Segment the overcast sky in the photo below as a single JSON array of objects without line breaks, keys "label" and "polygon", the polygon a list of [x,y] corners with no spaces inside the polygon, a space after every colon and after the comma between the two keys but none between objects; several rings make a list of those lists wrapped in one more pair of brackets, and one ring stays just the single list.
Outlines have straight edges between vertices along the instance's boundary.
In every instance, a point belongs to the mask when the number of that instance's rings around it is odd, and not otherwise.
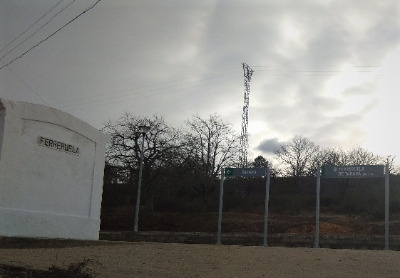
[{"label": "overcast sky", "polygon": [[276,148],[296,135],[301,135],[324,147],[338,147],[346,149],[361,146],[377,154],[400,156],[400,1],[396,0],[262,0],[230,1],[104,0],[62,29],[62,27],[98,0],[0,0],[0,97],[47,105],[72,114],[98,128],[107,120],[115,120],[126,111],[140,116],[163,115],[168,123],[177,127],[183,126],[185,121],[195,114],[206,117],[217,112],[240,133],[244,91],[242,62],[247,63],[254,71],[250,85],[249,128],[250,147],[249,158],[262,155],[268,158]]}]

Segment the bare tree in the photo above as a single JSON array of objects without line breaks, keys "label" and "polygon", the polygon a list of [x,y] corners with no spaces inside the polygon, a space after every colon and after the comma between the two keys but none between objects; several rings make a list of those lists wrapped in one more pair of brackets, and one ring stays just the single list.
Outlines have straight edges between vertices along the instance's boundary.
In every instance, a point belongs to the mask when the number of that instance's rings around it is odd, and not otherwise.
[{"label": "bare tree", "polygon": [[206,119],[197,115],[186,122],[188,128],[185,139],[187,153],[191,160],[195,165],[194,170],[194,174],[197,178],[197,184],[196,188],[203,197],[207,202],[210,194],[214,189],[214,184],[218,177],[223,166],[229,166],[237,164],[238,160],[239,142],[239,135],[234,132],[230,125],[222,121],[221,117],[215,114]]},{"label": "bare tree", "polygon": [[357,147],[348,151],[345,151],[339,148],[334,148],[322,149],[319,154],[319,157],[322,163],[320,164],[331,165],[367,165],[386,164],[386,158],[382,156],[373,153],[361,147]]},{"label": "bare tree", "polygon": [[314,156],[313,161],[313,169],[317,170],[317,167],[324,165],[347,165],[348,161],[348,153],[347,153],[343,150],[339,148],[322,148],[324,149],[320,149],[318,153]]},{"label": "bare tree", "polygon": [[333,148],[321,149],[316,158],[315,164],[319,163],[319,165],[337,165],[341,166],[348,165],[384,165],[388,164],[389,168],[389,172],[392,174],[398,174],[400,170],[398,165],[395,164],[395,156],[384,156],[375,154],[361,147],[357,147],[348,151],[338,148]]},{"label": "bare tree", "polygon": [[313,142],[306,138],[301,136],[295,136],[291,141],[285,144],[280,146],[280,149],[275,152],[278,159],[282,164],[284,173],[289,176],[298,177],[312,175],[314,171],[313,167],[314,167],[315,158],[319,151],[319,147],[314,144]]},{"label": "bare tree", "polygon": [[[398,175],[400,172],[400,168],[399,166],[395,164],[395,160],[396,156],[392,156],[390,155],[386,157],[385,156],[386,160],[385,162],[388,164],[389,168],[389,173],[392,174]],[[383,160],[382,162],[384,162]]]},{"label": "bare tree", "polygon": [[371,152],[363,148],[359,147],[358,147],[349,151],[344,162],[345,165],[373,165],[377,164],[382,163],[382,157]]},{"label": "bare tree", "polygon": [[173,161],[174,156],[179,149],[179,132],[166,124],[163,118],[155,115],[151,118],[139,117],[126,113],[120,119],[115,122],[108,121],[104,124],[103,131],[111,135],[112,140],[106,151],[106,160],[107,164],[116,166],[125,173],[118,175],[126,177],[126,182],[132,184],[136,184],[138,175],[138,171],[141,152],[141,144],[143,137],[138,127],[144,125],[151,126],[150,130],[144,137],[145,142],[143,153],[143,188],[147,190],[148,196],[147,206],[152,210],[155,185],[154,180],[163,173],[164,169]]},{"label": "bare tree", "polygon": [[316,145],[308,139],[301,136],[296,136],[288,143],[281,146],[279,150],[275,152],[279,161],[284,168],[284,174],[295,177],[313,175],[315,172],[318,166],[325,165],[384,165],[388,162],[390,173],[398,173],[400,169],[395,165],[393,156],[387,156],[387,157],[375,154],[361,147],[357,147],[347,151],[340,148],[327,148],[323,149]]}]

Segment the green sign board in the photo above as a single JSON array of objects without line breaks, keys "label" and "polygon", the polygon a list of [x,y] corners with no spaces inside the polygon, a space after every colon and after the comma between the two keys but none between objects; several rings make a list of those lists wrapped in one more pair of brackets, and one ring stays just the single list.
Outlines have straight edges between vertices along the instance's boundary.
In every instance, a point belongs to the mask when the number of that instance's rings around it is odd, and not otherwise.
[{"label": "green sign board", "polygon": [[224,173],[225,177],[237,176],[244,177],[257,177],[266,176],[266,168],[262,167],[260,168],[226,168],[224,169]]},{"label": "green sign board", "polygon": [[322,177],[325,178],[372,178],[383,177],[385,176],[384,171],[384,165],[362,165],[340,166],[336,166],[326,165],[322,167]]}]

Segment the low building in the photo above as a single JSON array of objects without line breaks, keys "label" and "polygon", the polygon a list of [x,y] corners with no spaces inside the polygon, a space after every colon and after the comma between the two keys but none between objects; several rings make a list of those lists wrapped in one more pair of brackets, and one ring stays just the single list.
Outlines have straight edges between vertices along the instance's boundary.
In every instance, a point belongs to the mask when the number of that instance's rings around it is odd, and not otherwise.
[{"label": "low building", "polygon": [[106,143],[108,137],[88,124],[67,113],[45,106],[21,102],[0,99],[0,236],[42,237],[51,238],[64,238],[97,240],[99,236],[101,203]]}]

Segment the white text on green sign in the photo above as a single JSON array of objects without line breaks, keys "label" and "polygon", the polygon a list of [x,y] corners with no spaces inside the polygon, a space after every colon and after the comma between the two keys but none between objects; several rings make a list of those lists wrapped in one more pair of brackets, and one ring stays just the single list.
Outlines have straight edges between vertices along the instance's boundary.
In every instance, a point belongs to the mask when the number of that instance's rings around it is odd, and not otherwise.
[{"label": "white text on green sign", "polygon": [[225,169],[224,173],[226,177],[232,176],[249,177],[258,177],[265,176],[266,174],[266,168],[262,167],[260,168],[225,168]]},{"label": "white text on green sign", "polygon": [[384,177],[384,165],[362,165],[340,166],[334,166],[328,165],[322,167],[322,177],[329,178],[365,178]]}]

